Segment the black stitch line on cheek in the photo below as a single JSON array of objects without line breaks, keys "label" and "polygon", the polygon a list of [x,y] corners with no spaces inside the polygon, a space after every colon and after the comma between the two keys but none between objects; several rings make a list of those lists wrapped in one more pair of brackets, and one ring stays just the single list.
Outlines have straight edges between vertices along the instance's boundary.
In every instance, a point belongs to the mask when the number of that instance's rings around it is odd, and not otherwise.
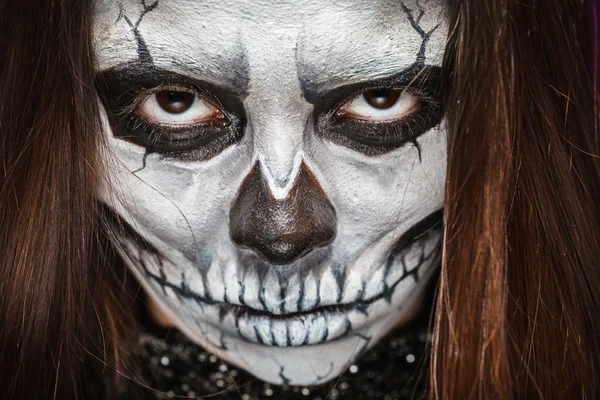
[{"label": "black stitch line on cheek", "polygon": [[139,172],[146,168],[147,164],[147,157],[154,152],[149,148],[145,148],[145,152],[142,159],[142,166],[139,168],[131,172],[134,174]]},{"label": "black stitch line on cheek", "polygon": [[411,140],[411,142],[417,150],[419,159],[419,162],[422,163],[422,154],[421,147],[419,143],[416,138],[415,138]]}]

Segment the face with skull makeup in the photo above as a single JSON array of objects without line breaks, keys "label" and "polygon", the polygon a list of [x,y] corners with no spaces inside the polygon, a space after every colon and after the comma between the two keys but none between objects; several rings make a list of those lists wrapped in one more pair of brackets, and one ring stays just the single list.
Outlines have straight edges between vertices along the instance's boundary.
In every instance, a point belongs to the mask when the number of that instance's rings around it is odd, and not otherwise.
[{"label": "face with skull makeup", "polygon": [[264,1],[98,0],[94,20],[99,92],[103,107],[108,182],[100,197],[115,216],[114,242],[119,251],[150,296],[184,333],[216,354],[271,383],[306,384],[322,383],[340,374],[361,353],[407,317],[439,261],[441,240],[440,222],[445,178],[446,137],[439,95],[439,74],[446,38],[446,6],[443,0]]}]

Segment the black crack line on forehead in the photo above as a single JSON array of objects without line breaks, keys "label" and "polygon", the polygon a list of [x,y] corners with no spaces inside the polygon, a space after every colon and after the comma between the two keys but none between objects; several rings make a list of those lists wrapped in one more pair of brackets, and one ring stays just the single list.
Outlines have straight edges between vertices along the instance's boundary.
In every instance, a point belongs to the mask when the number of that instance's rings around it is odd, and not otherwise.
[{"label": "black crack line on forehead", "polygon": [[119,17],[117,19],[118,22],[122,17],[127,22],[133,33],[137,43],[137,51],[138,57],[141,62],[149,65],[153,65],[153,59],[149,51],[146,43],[139,31],[139,26],[143,19],[145,15],[149,12],[153,10],[158,6],[159,0],[154,1],[152,4],[148,5],[146,4],[146,0],[141,0],[140,4],[142,5],[143,9],[140,15],[135,23],[132,23],[128,16],[124,12],[122,3],[120,7]]},{"label": "black crack line on forehead", "polygon": [[[424,68],[426,59],[426,48],[431,36],[438,28],[440,24],[437,25],[430,30],[426,32],[420,25],[421,20],[425,13],[425,11],[418,0],[416,2],[418,13],[416,19],[412,10],[407,7],[404,2],[399,2],[402,9],[414,30],[418,33],[422,40],[416,59],[412,66],[408,69],[417,68]],[[422,149],[416,137],[410,141],[418,152],[419,162],[422,162]]]},{"label": "black crack line on forehead", "polygon": [[115,21],[114,20],[114,24],[117,24],[122,18],[123,20],[124,12],[124,8],[122,3],[120,3],[119,6],[119,12]]},{"label": "black crack line on forehead", "polygon": [[430,30],[426,32],[420,25],[421,20],[424,14],[425,14],[425,10],[420,6],[419,2],[417,2],[418,13],[416,17],[414,16],[413,11],[406,6],[404,2],[400,2],[400,5],[403,11],[406,15],[414,30],[418,33],[422,40],[422,41],[416,60],[415,65],[424,66],[426,58],[425,56],[427,44],[431,36],[438,28],[440,24],[437,25]]}]

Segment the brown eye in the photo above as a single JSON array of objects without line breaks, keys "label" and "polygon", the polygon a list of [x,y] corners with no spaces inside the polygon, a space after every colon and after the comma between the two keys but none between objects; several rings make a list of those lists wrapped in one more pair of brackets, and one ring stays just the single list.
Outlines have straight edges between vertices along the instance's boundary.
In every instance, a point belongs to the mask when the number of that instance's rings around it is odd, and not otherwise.
[{"label": "brown eye", "polygon": [[186,91],[164,90],[156,92],[145,99],[138,107],[137,113],[157,123],[186,125],[208,121],[217,121],[224,122],[225,118],[220,109],[207,99]]},{"label": "brown eye", "polygon": [[391,88],[380,88],[376,89],[369,89],[345,104],[337,110],[336,115],[342,117],[366,120],[377,121],[375,122],[398,120],[412,114],[418,110],[420,103],[417,97],[400,90]]},{"label": "brown eye", "polygon": [[367,104],[374,108],[384,110],[382,109],[387,109],[395,105],[400,96],[402,92],[398,90],[390,89],[382,88],[384,89],[375,89],[366,91],[363,95],[365,100]]},{"label": "brown eye", "polygon": [[163,91],[156,93],[156,100],[158,104],[162,109],[168,113],[173,114],[179,114],[186,111],[190,108],[194,101],[196,96],[190,93],[178,91]]}]

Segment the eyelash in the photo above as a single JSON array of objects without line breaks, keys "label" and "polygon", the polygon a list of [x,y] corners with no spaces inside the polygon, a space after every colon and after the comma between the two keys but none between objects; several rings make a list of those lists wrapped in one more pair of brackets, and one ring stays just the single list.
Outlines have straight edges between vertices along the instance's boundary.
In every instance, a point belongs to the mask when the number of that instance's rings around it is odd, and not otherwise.
[{"label": "eyelash", "polygon": [[[155,82],[144,82],[135,75],[131,76],[128,69],[123,72],[118,70],[106,72],[97,77],[97,88],[106,109],[113,133],[116,137],[146,148],[146,154],[158,153],[168,157],[192,161],[206,161],[241,139],[245,122],[245,116],[243,110],[231,114],[209,91],[187,84],[165,84],[157,81],[177,80],[164,75],[153,73],[149,74]],[[193,124],[159,124],[135,111],[153,94],[165,90],[189,92],[202,99],[206,99],[223,113],[223,117],[215,121],[203,121]],[[229,108],[239,110],[239,106],[233,101]]]},{"label": "eyelash", "polygon": [[[315,129],[321,137],[342,146],[347,147],[366,155],[373,156],[384,154],[401,147],[407,143],[413,143],[421,156],[420,147],[417,141],[418,137],[440,123],[443,116],[443,110],[439,90],[439,68],[432,68],[423,74],[421,79],[410,79],[411,84],[367,87],[354,92],[343,100],[335,105],[333,109],[322,113],[315,121]],[[419,109],[401,119],[378,122],[336,116],[335,111],[347,101],[366,91],[380,88],[388,88],[398,90],[404,90],[419,101]]]},{"label": "eyelash", "polygon": [[[133,89],[119,93],[120,88],[132,86],[116,81],[117,96],[107,93],[101,96],[107,107],[115,136],[146,148],[147,153],[160,153],[166,156],[187,160],[207,160],[241,139],[246,116],[230,112],[209,92],[189,85],[171,84],[159,84],[152,86],[141,85],[139,90]],[[442,111],[437,91],[431,88],[437,87],[437,79],[430,79],[431,71],[427,71],[427,78],[415,83],[413,78],[410,86],[399,84],[366,86],[340,98],[344,99],[324,107],[324,112],[315,112],[315,130],[318,136],[367,155],[380,155],[401,147],[407,142],[411,142],[417,146],[416,138],[438,124],[442,117]],[[153,94],[166,90],[187,92],[209,102],[223,114],[224,118],[217,121],[204,121],[193,124],[161,124],[139,114],[136,110]],[[419,106],[416,111],[400,119],[376,121],[370,120],[361,120],[336,114],[337,109],[368,90],[385,89],[404,90],[419,101]]]}]

